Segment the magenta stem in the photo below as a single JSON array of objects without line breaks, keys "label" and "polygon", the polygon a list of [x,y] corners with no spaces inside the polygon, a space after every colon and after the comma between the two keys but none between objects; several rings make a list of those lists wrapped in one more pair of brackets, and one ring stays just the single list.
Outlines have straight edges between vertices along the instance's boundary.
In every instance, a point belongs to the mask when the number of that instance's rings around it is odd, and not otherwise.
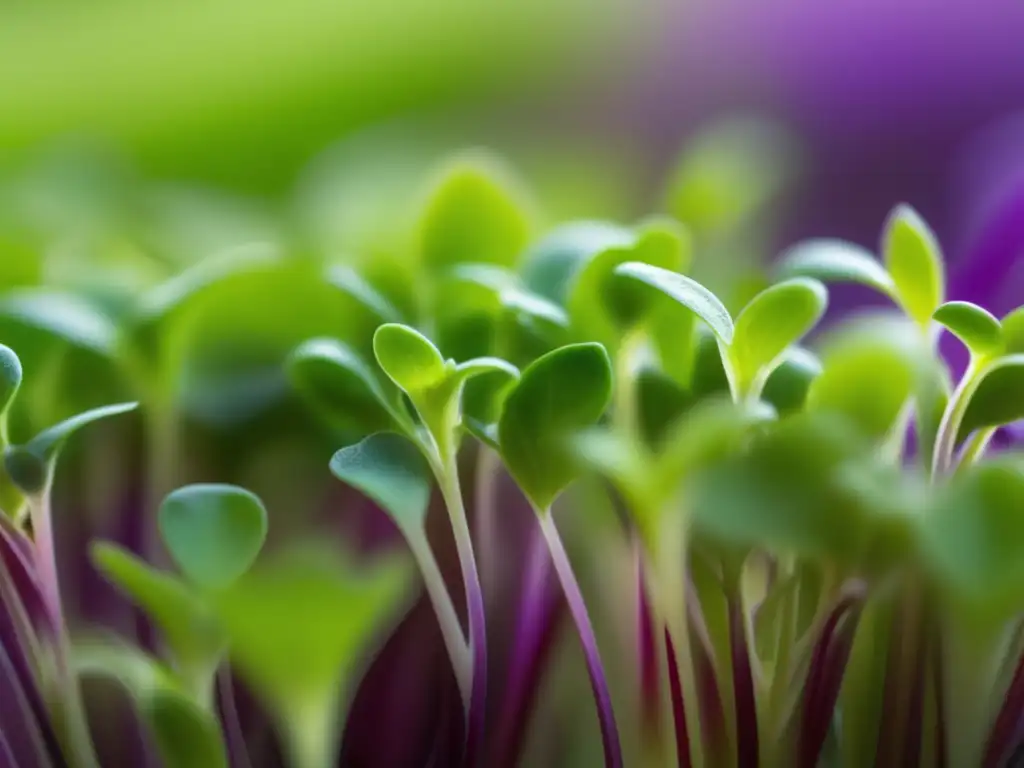
[{"label": "magenta stem", "polygon": [[568,606],[578,631],[597,707],[606,764],[606,768],[623,768],[623,758],[609,689],[595,634],[583,596],[551,514],[548,509],[539,515],[540,524]]}]

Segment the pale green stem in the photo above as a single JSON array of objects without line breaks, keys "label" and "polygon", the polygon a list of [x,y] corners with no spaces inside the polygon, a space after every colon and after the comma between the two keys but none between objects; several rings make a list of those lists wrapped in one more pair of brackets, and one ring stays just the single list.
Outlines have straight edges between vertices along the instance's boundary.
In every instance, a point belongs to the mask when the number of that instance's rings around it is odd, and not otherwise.
[{"label": "pale green stem", "polygon": [[324,701],[307,702],[302,706],[290,707],[284,731],[287,735],[287,747],[291,768],[334,768],[336,761],[337,738],[335,724],[338,719],[337,698],[333,697]]},{"label": "pale green stem", "polygon": [[993,428],[991,429],[985,429],[976,431],[970,438],[958,457],[956,465],[959,470],[968,467],[977,461],[982,458],[997,430]]},{"label": "pale green stem", "polygon": [[481,580],[486,599],[493,600],[499,584],[500,564],[502,552],[498,539],[498,513],[497,494],[502,464],[500,454],[481,442],[477,459],[475,502],[477,536],[481,553]]},{"label": "pale green stem", "polygon": [[958,430],[978,380],[979,367],[977,361],[973,360],[953,393],[941,420],[938,429],[932,467],[932,476],[935,477],[948,470],[953,457]]},{"label": "pale green stem", "polygon": [[423,578],[425,587],[434,609],[446,648],[452,664],[464,707],[469,708],[472,679],[472,658],[458,616],[434,554],[424,534],[407,537],[411,551]]},{"label": "pale green stem", "polygon": [[[675,736],[675,723],[670,682],[670,673],[668,656],[670,649],[665,636],[667,624],[658,595],[657,575],[653,573],[649,563],[644,563],[644,579],[649,600],[652,630],[658,665],[660,723],[662,740],[659,754],[655,756],[655,760],[662,765],[679,765],[680,763]],[[691,735],[691,744],[695,743]]]}]

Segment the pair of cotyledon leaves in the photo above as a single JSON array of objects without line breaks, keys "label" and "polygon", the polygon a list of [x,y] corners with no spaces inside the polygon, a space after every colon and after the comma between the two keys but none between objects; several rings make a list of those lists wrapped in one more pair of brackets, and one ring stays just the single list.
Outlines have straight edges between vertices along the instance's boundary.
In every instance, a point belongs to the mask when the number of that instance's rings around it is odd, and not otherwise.
[{"label": "pair of cotyledon leaves", "polygon": [[[960,339],[970,351],[977,366],[975,386],[958,428],[958,442],[977,430],[993,428],[1024,417],[1024,399],[1015,396],[1024,383],[1024,311],[1014,311],[1000,321],[984,309],[968,302],[945,300],[945,272],[941,252],[932,232],[916,213],[907,206],[898,206],[889,217],[883,232],[881,262],[865,249],[850,243],[833,240],[814,240],[799,244],[783,255],[780,264],[781,274],[809,276],[828,281],[859,283],[875,289],[896,301],[914,322],[926,329],[934,320]],[[869,369],[868,355],[878,364],[886,357],[884,335],[875,335],[879,342],[873,355],[865,344],[861,350],[866,356],[863,363],[849,362],[847,374]],[[906,363],[890,369],[906,374]],[[890,361],[900,355],[888,354]],[[944,385],[932,386],[933,392]]]}]

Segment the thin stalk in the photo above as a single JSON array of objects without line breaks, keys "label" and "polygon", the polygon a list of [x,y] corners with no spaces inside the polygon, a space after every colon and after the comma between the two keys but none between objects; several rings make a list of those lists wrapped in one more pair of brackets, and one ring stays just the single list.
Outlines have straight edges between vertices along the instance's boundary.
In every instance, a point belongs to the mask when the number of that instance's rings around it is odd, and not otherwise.
[{"label": "thin stalk", "polygon": [[956,465],[957,469],[966,468],[977,461],[983,456],[996,432],[996,429],[983,429],[974,433],[966,443],[959,455],[956,461]]},{"label": "thin stalk", "polygon": [[60,715],[70,763],[83,768],[98,768],[99,764],[95,754],[76,675],[72,669],[70,643],[62,608],[52,523],[51,490],[49,480],[42,491],[27,498],[33,529],[37,569],[43,597],[55,631],[54,648],[57,683],[60,699]]},{"label": "thin stalk", "polygon": [[478,761],[483,744],[486,715],[487,659],[486,620],[483,594],[474,553],[471,534],[463,501],[455,453],[451,452],[438,473],[438,479],[451,522],[465,590],[468,621],[468,630],[473,669],[467,734],[466,765],[473,766]]},{"label": "thin stalk", "polygon": [[937,433],[932,466],[932,476],[934,477],[948,470],[954,454],[958,429],[970,400],[978,379],[979,367],[976,360],[972,360],[952,395],[941,419]]},{"label": "thin stalk", "polygon": [[432,604],[453,669],[465,710],[469,712],[473,671],[471,654],[464,635],[458,615],[434,554],[425,535],[414,535],[407,538],[412,553],[422,576],[425,588]]},{"label": "thin stalk", "polygon": [[223,724],[229,755],[230,762],[233,768],[251,768],[251,763],[236,703],[234,688],[232,682],[230,664],[226,658],[217,671],[217,685],[219,696],[221,720]]},{"label": "thin stalk", "polygon": [[578,631],[598,711],[606,768],[623,768],[622,752],[609,689],[595,634],[583,596],[553,519],[550,509],[539,511],[538,519],[570,611]]},{"label": "thin stalk", "polygon": [[762,744],[765,763],[770,765],[779,764],[783,756],[785,723],[784,714],[784,704],[787,692],[790,687],[792,654],[796,640],[796,628],[798,591],[794,589],[786,598],[779,616],[779,625],[778,643],[767,704],[765,711],[768,721],[765,725]]},{"label": "thin stalk", "polygon": [[479,447],[474,495],[477,537],[481,553],[481,581],[486,597],[493,601],[499,584],[499,564],[501,560],[501,548],[498,542],[498,515],[497,494],[502,464],[500,455],[482,442]]},{"label": "thin stalk", "polygon": [[733,694],[735,713],[736,758],[739,765],[755,768],[759,763],[758,722],[753,670],[746,619],[738,573],[728,575],[726,595],[728,614],[731,659],[733,674]]},{"label": "thin stalk", "polygon": [[333,768],[336,763],[337,744],[334,724],[338,719],[337,700],[333,698],[325,701],[308,702],[303,706],[289,708],[290,716],[286,719],[284,731],[287,735],[288,762],[292,768]]}]

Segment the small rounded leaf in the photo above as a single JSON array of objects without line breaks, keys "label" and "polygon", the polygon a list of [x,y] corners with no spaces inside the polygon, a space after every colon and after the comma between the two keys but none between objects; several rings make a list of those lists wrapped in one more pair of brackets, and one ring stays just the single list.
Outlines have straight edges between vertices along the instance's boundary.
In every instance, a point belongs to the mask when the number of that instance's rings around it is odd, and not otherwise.
[{"label": "small rounded leaf", "polygon": [[827,291],[819,281],[808,278],[794,278],[772,286],[757,294],[737,316],[730,352],[742,386],[746,386],[770,370],[789,346],[798,341],[815,326],[825,312],[828,300]]},{"label": "small rounded leaf", "polygon": [[832,239],[813,239],[796,244],[781,255],[777,267],[778,274],[783,278],[800,277],[814,278],[826,283],[855,283],[867,286],[887,295],[892,295],[894,291],[893,280],[882,264],[866,249],[853,243]]},{"label": "small rounded leaf", "polygon": [[886,266],[894,284],[899,301],[908,315],[920,325],[926,326],[930,323],[933,313],[945,299],[945,271],[941,252],[935,236],[927,225],[913,209],[905,204],[896,207],[887,220],[883,235],[882,250]]},{"label": "small rounded leaf", "polygon": [[619,225],[601,221],[575,221],[556,228],[532,247],[525,258],[522,273],[525,286],[533,292],[561,306],[566,306],[570,286],[577,272],[597,254],[607,249],[628,247],[635,240],[635,234],[629,229]]},{"label": "small rounded leaf", "polygon": [[998,359],[980,373],[978,382],[971,396],[958,429],[958,441],[966,438],[970,433],[979,429],[998,427],[1024,418],[1024,354],[1017,354]]},{"label": "small rounded leaf", "polygon": [[612,371],[607,352],[599,343],[584,343],[564,346],[539,358],[524,371],[518,384],[507,397],[498,430],[502,454],[509,471],[538,510],[547,510],[555,497],[576,477],[577,467],[570,441],[579,431],[596,423],[608,405],[612,389]]},{"label": "small rounded leaf", "polygon": [[261,501],[255,494],[236,486],[220,484],[196,484],[177,489],[166,497],[159,510],[158,521],[162,537],[174,561],[189,580],[203,589],[218,590],[228,587],[248,570],[258,555],[267,534],[267,513]]},{"label": "small rounded leaf", "polygon": [[1002,329],[998,320],[985,309],[969,302],[953,301],[941,305],[934,313],[933,318],[946,328],[964,343],[973,354],[980,355],[987,355],[998,351],[1002,345]]},{"label": "small rounded leaf", "polygon": [[1003,340],[1005,352],[1009,354],[1024,353],[1024,305],[1007,314],[1001,321],[1001,335]]},{"label": "small rounded leaf", "polygon": [[707,324],[719,339],[728,344],[732,342],[734,329],[732,320],[728,311],[718,298],[709,290],[699,283],[683,275],[648,264],[637,262],[629,262],[616,267],[615,274],[622,278],[637,281],[650,287],[691,311]]},{"label": "small rounded leaf", "polygon": [[425,336],[411,327],[400,324],[385,324],[378,328],[374,336],[373,343],[374,353],[381,368],[401,389],[410,394],[428,389],[444,381],[448,373],[444,359],[434,344]]},{"label": "small rounded leaf", "polygon": [[378,504],[407,535],[423,531],[431,492],[431,477],[429,468],[417,447],[404,436],[389,432],[381,432],[369,436],[360,442],[337,451],[330,462],[330,469],[338,479],[361,492]]}]

